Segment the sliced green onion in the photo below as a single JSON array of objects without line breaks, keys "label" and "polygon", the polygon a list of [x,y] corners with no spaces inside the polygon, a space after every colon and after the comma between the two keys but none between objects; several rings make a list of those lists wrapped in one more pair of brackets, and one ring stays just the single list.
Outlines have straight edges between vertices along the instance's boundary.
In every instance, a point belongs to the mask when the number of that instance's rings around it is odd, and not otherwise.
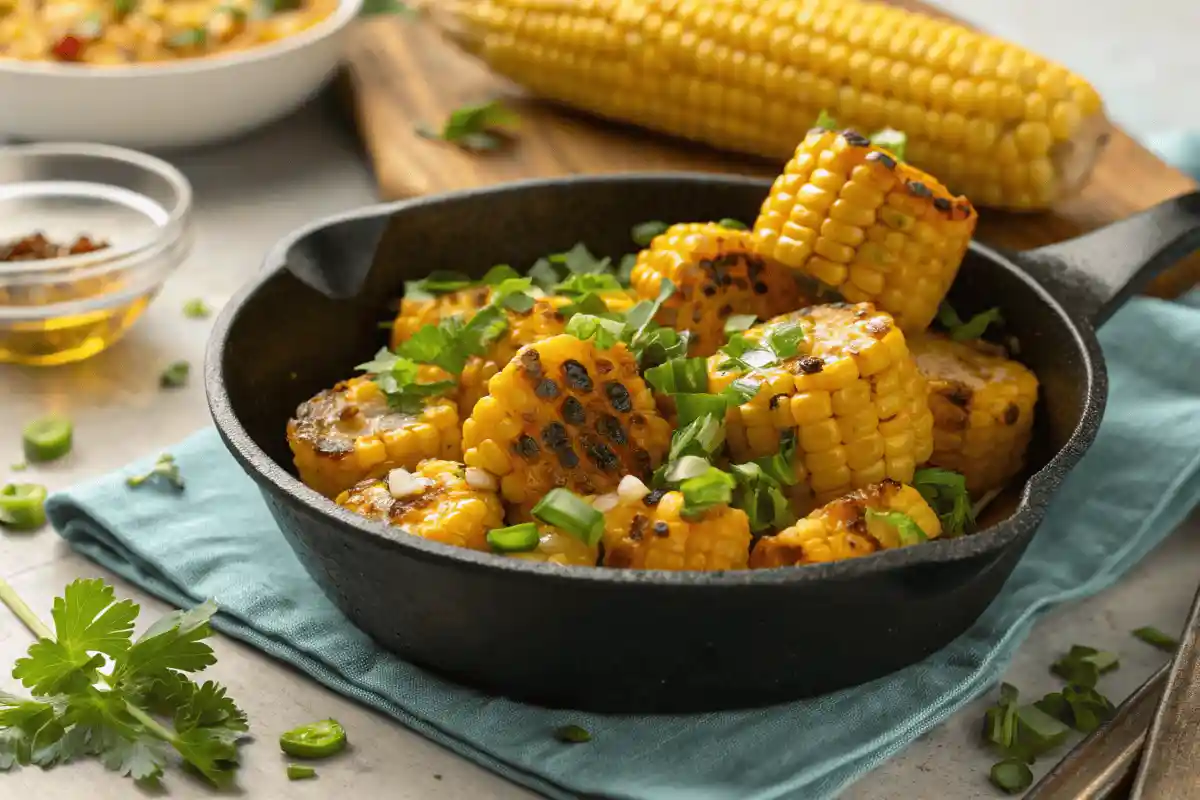
[{"label": "sliced green onion", "polygon": [[1051,671],[1070,683],[1089,688],[1095,686],[1100,675],[1119,668],[1119,660],[1117,654],[1081,645],[1073,645],[1068,653],[1052,664]]},{"label": "sliced green onion", "polygon": [[494,266],[487,271],[481,280],[483,284],[491,286],[499,285],[508,280],[519,280],[523,278],[517,271],[507,264],[500,264]]},{"label": "sliced green onion", "polygon": [[30,462],[44,462],[56,460],[67,454],[72,449],[73,433],[73,424],[63,416],[49,415],[32,421],[23,428],[22,438],[25,457]]},{"label": "sliced green onion", "polygon": [[490,530],[486,535],[487,542],[496,552],[528,552],[534,550],[538,546],[540,537],[537,527],[534,523],[522,523],[516,525]]},{"label": "sliced green onion", "polygon": [[645,371],[644,376],[654,389],[662,394],[699,393],[706,393],[708,388],[707,360],[703,358],[675,358]]},{"label": "sliced green onion", "polygon": [[751,378],[739,378],[734,381],[722,391],[721,395],[731,407],[743,405],[755,397],[761,387],[761,382]]},{"label": "sliced green onion", "polygon": [[675,483],[704,475],[711,466],[707,459],[697,456],[687,455],[670,464],[665,473],[665,478],[668,482]]},{"label": "sliced green onion", "polygon": [[288,764],[286,768],[286,773],[289,780],[302,780],[316,777],[316,770],[311,766],[292,764]]},{"label": "sliced green onion", "polygon": [[889,128],[885,128],[878,131],[869,137],[871,143],[892,153],[898,161],[906,161],[907,136],[904,132]]},{"label": "sliced green onion", "polygon": [[557,728],[554,732],[554,736],[559,742],[574,744],[589,742],[592,738],[590,733],[584,728],[578,725],[571,724]]},{"label": "sliced green onion", "polygon": [[993,784],[1008,794],[1017,794],[1032,786],[1033,776],[1030,767],[1018,759],[1007,759],[993,765],[988,776]]},{"label": "sliced green onion", "polygon": [[867,508],[866,515],[867,521],[879,521],[890,525],[896,530],[901,546],[907,546],[926,541],[927,537],[917,523],[908,515],[901,512],[892,511],[882,512]]},{"label": "sliced green onion", "polygon": [[780,484],[764,472],[759,464],[751,462],[743,464],[731,465],[730,470],[737,483],[731,504],[747,513],[751,532],[758,533],[770,529],[781,529],[793,523],[795,518],[787,498],[783,494]]},{"label": "sliced green onion", "polygon": [[634,226],[631,231],[631,237],[636,244],[642,247],[647,247],[652,243],[653,239],[667,231],[670,226],[666,223],[661,221],[647,221]]},{"label": "sliced green onion", "polygon": [[1148,644],[1161,650],[1168,652],[1173,652],[1179,647],[1179,640],[1175,637],[1160,630],[1152,626],[1145,626],[1132,631],[1133,635]]},{"label": "sliced green onion", "polygon": [[724,327],[724,332],[727,337],[734,333],[742,332],[753,326],[757,320],[757,316],[752,314],[734,314],[727,318]]},{"label": "sliced green onion", "polygon": [[714,416],[719,422],[724,420],[728,402],[722,396],[710,394],[695,394],[683,393],[674,395],[678,417],[678,424],[682,427],[689,425],[694,421],[708,415]]},{"label": "sliced green onion", "polygon": [[682,481],[679,489],[684,499],[682,515],[686,517],[698,517],[714,506],[730,503],[736,482],[733,476],[711,465],[704,474]]},{"label": "sliced green onion", "polygon": [[181,360],[172,363],[166,367],[160,375],[159,383],[162,388],[176,388],[184,386],[187,382],[190,372],[190,364],[186,361]]},{"label": "sliced green onion", "polygon": [[560,529],[564,532],[581,540],[590,546],[598,543],[604,531],[604,517],[601,512],[567,489],[557,488],[547,493],[532,509],[532,515],[537,520]]},{"label": "sliced green onion", "polygon": [[46,519],[44,507],[47,496],[46,487],[35,484],[7,484],[0,491],[0,525],[17,530],[33,530],[45,524]]},{"label": "sliced green onion", "polygon": [[668,459],[668,463],[676,460],[685,455],[699,455],[703,457],[710,457],[718,451],[725,440],[724,410],[719,418],[711,414],[697,418],[688,424],[677,429],[672,438]]},{"label": "sliced green onion", "polygon": [[735,230],[748,230],[748,226],[739,220],[727,217],[719,220],[717,224],[722,227]]},{"label": "sliced green onion", "polygon": [[799,352],[799,344],[804,338],[804,332],[802,326],[798,323],[779,323],[769,329],[766,336],[766,341],[770,348],[779,359],[786,359],[796,356]]}]

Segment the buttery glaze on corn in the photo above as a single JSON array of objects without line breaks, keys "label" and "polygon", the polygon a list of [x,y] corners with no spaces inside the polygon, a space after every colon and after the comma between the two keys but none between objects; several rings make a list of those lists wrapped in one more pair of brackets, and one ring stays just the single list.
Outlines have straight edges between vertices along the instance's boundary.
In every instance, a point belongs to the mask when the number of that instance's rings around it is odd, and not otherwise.
[{"label": "buttery glaze on corn", "polygon": [[932,321],[963,260],[978,217],[967,198],[953,196],[935,178],[897,160],[891,153],[870,145],[867,139],[850,130],[839,133],[818,128],[809,132],[773,186],[753,230],[757,250],[830,287],[852,302],[870,301],[892,314],[900,328],[910,333],[924,330]]},{"label": "buttery glaze on corn", "polygon": [[[887,479],[910,483],[917,466],[926,462],[932,451],[933,419],[929,408],[928,387],[908,349],[906,340],[889,315],[868,304],[838,303],[809,307],[766,323],[799,322],[805,333],[800,353],[776,366],[755,371],[762,384],[754,398],[727,413],[728,446],[735,461],[746,461],[776,453],[783,433],[793,431],[798,445],[793,466],[797,480],[792,497],[794,512],[802,515],[854,489],[863,488]],[[710,392],[720,392],[743,373],[720,368],[726,357],[720,352],[709,359]],[[751,339],[763,335],[765,324],[746,332]]]},{"label": "buttery glaze on corn", "polygon": [[844,560],[902,546],[899,533],[894,525],[884,520],[872,517],[866,512],[899,512],[909,517],[919,527],[926,538],[933,539],[941,535],[941,525],[937,514],[914,488],[889,479],[855,491],[829,503],[777,534],[763,537],[756,542],[750,557],[750,565],[754,568],[769,568]]},{"label": "buttery glaze on corn", "polygon": [[1087,81],[1063,67],[1009,42],[939,19],[886,5],[854,0],[453,0],[434,9],[446,35],[499,73],[539,94],[592,113],[726,148],[783,160],[823,109],[843,125],[867,132],[890,126],[909,135],[908,159],[983,205],[1016,210],[1042,210],[1077,191],[1087,180],[1110,132],[1099,95]]},{"label": "buttery glaze on corn", "polygon": [[471,488],[464,477],[465,467],[459,462],[433,459],[420,462],[411,473],[421,486],[420,490],[401,497],[394,497],[390,491],[388,478],[363,480],[336,497],[337,504],[367,518],[384,522],[418,536],[445,544],[477,550],[490,551],[486,538],[487,531],[504,525],[504,509],[495,492]]},{"label": "buttery glaze on corn", "polygon": [[677,289],[663,305],[656,318],[658,324],[690,332],[689,351],[692,356],[709,356],[725,343],[724,325],[733,314],[752,314],[763,320],[789,311],[801,304],[798,287],[785,267],[755,253],[753,239],[749,232],[726,228],[716,223],[675,224],[653,240],[650,247],[641,251],[631,276],[631,286],[641,299],[654,300],[658,295],[663,280],[670,280]]},{"label": "buttery glaze on corn", "polygon": [[488,395],[480,400],[463,426],[464,462],[500,477],[501,494],[507,502],[527,509],[552,488],[565,487],[579,494],[590,495],[614,490],[623,475],[632,474],[647,482],[667,452],[671,434],[669,425],[659,414],[650,391],[640,375],[633,354],[620,342],[607,351],[565,333],[522,348],[511,362],[488,382]]},{"label": "buttery glaze on corn", "polygon": [[[331,499],[366,478],[382,476],[395,467],[414,468],[423,460],[433,458],[458,460],[461,454],[461,433],[457,406],[450,398],[430,397],[419,415],[403,414],[390,409],[385,395],[368,375],[344,381],[301,404],[287,426],[287,437],[301,481]],[[422,367],[423,380],[434,381],[434,374],[446,375],[436,368]]]},{"label": "buttery glaze on corn", "polygon": [[930,406],[934,419],[932,464],[959,472],[965,476],[968,490],[976,497],[1000,488],[1020,471],[1031,436],[1038,391],[1038,379],[1026,366],[1005,357],[1001,348],[981,342],[957,342],[939,334],[928,334],[912,339],[911,346],[919,370],[926,378],[931,389]]}]

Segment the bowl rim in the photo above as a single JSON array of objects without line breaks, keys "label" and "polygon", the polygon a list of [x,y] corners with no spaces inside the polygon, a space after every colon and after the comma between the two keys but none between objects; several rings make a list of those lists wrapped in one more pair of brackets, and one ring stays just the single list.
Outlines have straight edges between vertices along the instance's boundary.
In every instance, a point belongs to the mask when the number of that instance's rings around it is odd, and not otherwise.
[{"label": "bowl rim", "polygon": [[292,36],[287,36],[276,41],[240,50],[199,57],[160,62],[148,62],[110,66],[81,63],[65,63],[26,60],[11,58],[0,58],[0,74],[89,80],[146,79],[213,72],[277,58],[310,46],[339,32],[357,17],[365,0],[340,0],[335,10],[318,23]]},{"label": "bowl rim", "polygon": [[956,562],[997,555],[1036,530],[1057,487],[1094,441],[1107,398],[1108,382],[1103,354],[1091,325],[1070,313],[1019,261],[1000,251],[972,241],[970,251],[1003,265],[1056,314],[1071,336],[1083,362],[1085,393],[1077,424],[1059,451],[1025,481],[1012,515],[970,536],[940,539],[914,547],[881,551],[862,558],[793,567],[720,571],[684,571],[569,568],[441,544],[356,515],[308,487],[259,447],[239,421],[224,384],[224,359],[229,333],[245,306],[263,285],[286,269],[288,252],[309,235],[338,223],[391,216],[413,208],[480,196],[507,194],[573,184],[680,182],[768,190],[771,180],[756,177],[707,173],[640,171],[521,180],[366,206],[315,220],[287,234],[267,253],[261,269],[225,304],[214,323],[206,351],[204,374],[209,410],[221,440],[242,468],[272,498],[285,501],[294,510],[375,544],[402,550],[408,557],[471,571],[501,571],[566,582],[667,585],[696,590],[717,586],[754,590],[765,586],[851,578],[917,566]]}]

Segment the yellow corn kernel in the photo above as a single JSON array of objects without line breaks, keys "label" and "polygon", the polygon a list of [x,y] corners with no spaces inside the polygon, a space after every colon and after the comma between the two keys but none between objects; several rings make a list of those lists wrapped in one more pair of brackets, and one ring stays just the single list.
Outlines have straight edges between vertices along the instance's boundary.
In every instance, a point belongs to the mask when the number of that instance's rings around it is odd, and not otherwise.
[{"label": "yellow corn kernel", "polygon": [[667,492],[653,505],[641,501],[622,501],[605,513],[604,566],[617,568],[709,571],[747,569],[751,538],[748,518],[743,511],[725,506],[712,507],[696,520],[682,516],[683,496],[678,492]]}]

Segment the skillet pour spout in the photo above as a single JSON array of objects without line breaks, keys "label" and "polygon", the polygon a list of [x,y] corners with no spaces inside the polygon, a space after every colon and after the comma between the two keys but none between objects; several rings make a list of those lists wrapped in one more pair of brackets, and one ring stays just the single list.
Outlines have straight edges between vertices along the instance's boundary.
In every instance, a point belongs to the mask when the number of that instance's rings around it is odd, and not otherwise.
[{"label": "skillet pour spout", "polygon": [[255,482],[300,561],[334,602],[381,646],[425,668],[484,691],[545,705],[614,712],[681,712],[752,706],[809,696],[869,681],[922,659],[965,631],[995,597],[1032,537],[1056,488],[1095,438],[1107,391],[1103,357],[1093,331],[1133,292],[1176,259],[1200,245],[1200,195],[1188,195],[1081,239],[1031,252],[1011,254],[974,244],[950,298],[963,312],[999,305],[1042,387],[1030,475],[1023,486],[976,535],[887,551],[849,561],[786,569],[715,573],[677,573],[556,567],[454,548],[378,525],[335,506],[295,478],[283,430],[297,404],[340,379],[383,344],[378,325],[405,282],[442,268],[482,274],[495,263],[525,264],[583,241],[597,254],[618,257],[630,249],[629,230],[644,220],[754,219],[769,183],[749,178],[672,173],[576,177],[516,183],[368,208],[318,222],[290,236],[270,252],[264,269],[222,312],[210,341],[205,374],[211,412],[225,444]]}]

